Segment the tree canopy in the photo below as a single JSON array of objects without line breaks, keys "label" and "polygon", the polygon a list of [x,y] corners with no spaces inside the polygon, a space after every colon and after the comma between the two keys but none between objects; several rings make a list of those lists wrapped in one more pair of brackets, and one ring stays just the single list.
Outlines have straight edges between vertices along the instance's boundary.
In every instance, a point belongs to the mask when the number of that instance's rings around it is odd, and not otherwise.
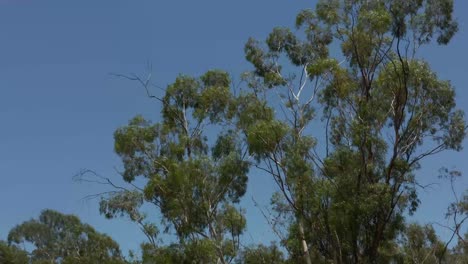
[{"label": "tree canopy", "polygon": [[4,243],[0,244],[2,252],[5,249],[5,262],[9,263],[30,263],[25,261],[26,253],[18,248],[22,245],[26,243],[33,246],[32,252],[28,253],[31,263],[37,264],[42,263],[107,263],[112,264],[124,263],[118,244],[113,239],[106,235],[99,233],[92,227],[86,224],[81,223],[78,217],[71,215],[67,215],[51,210],[44,210],[38,218],[27,221],[13,228],[8,235],[8,248]]},{"label": "tree canopy", "polygon": [[[246,80],[258,98],[265,98],[272,93],[279,94],[280,101],[268,101],[270,109],[285,109],[265,124],[260,122],[246,129],[250,152],[260,160],[260,166],[274,178],[281,192],[274,201],[279,214],[289,214],[291,221],[287,222],[285,243],[293,255],[303,256],[307,263],[333,261],[339,263],[381,263],[395,253],[396,239],[405,227],[404,215],[413,213],[419,204],[415,174],[424,158],[448,150],[460,150],[466,127],[463,112],[456,108],[454,89],[448,81],[440,80],[425,60],[417,56],[418,49],[433,42],[443,45],[448,43],[457,30],[457,22],[452,18],[453,1],[383,1],[318,1],[315,11],[305,10],[299,13],[296,20],[296,27],[301,33],[293,33],[289,28],[275,28],[264,43],[250,39],[245,46],[246,58],[255,67],[253,72],[246,74]],[[325,130],[324,141],[311,127],[313,122],[319,123]],[[261,132],[263,127],[271,128],[281,134]]]},{"label": "tree canopy", "polygon": [[[427,45],[447,45],[459,29],[453,14],[453,0],[318,0],[315,9],[302,10],[296,17],[295,29],[276,26],[263,42],[250,37],[244,48],[246,60],[251,64],[251,69],[242,74],[242,83],[236,87],[225,70],[210,70],[198,77],[179,75],[159,96],[152,93],[150,81],[138,77],[118,75],[139,82],[150,99],[160,106],[160,113],[152,119],[138,115],[114,132],[114,149],[122,163],[121,179],[127,184],[122,187],[92,171],[83,171],[76,179],[108,184],[113,190],[100,194],[100,213],[109,219],[125,217],[138,226],[147,238],[141,245],[141,255],[132,260],[124,259],[116,242],[83,223],[77,217],[48,210],[43,211],[39,218],[28,221],[12,229],[7,242],[0,242],[0,263],[217,263],[255,264],[268,263],[367,263],[467,263],[468,255],[468,194],[458,198],[456,192],[445,216],[452,224],[443,227],[452,232],[449,241],[443,241],[430,223],[413,223],[408,220],[422,202],[418,194],[421,187],[417,175],[424,159],[446,151],[460,151],[466,134],[465,113],[457,107],[455,89],[449,80],[442,80],[418,51]],[[248,220],[241,203],[247,191],[248,178],[265,173],[277,187],[272,192],[270,214],[265,216],[278,241],[246,246],[244,238]],[[442,177],[448,179],[452,188],[461,172],[441,168]],[[22,243],[30,243],[35,248],[30,252],[21,249]],[[173,235],[174,240],[164,242],[160,233]]]}]

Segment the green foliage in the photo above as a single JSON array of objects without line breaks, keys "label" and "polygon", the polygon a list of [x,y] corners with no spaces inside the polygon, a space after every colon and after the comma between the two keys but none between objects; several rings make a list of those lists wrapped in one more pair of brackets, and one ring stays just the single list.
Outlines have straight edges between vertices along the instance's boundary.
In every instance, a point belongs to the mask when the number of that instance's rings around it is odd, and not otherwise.
[{"label": "green foliage", "polygon": [[284,260],[284,255],[278,247],[274,244],[269,246],[259,245],[248,247],[242,252],[240,258],[235,262],[238,264],[280,264],[287,263],[285,259]]},{"label": "green foliage", "polygon": [[[412,1],[391,1],[387,0],[365,1],[319,0],[315,10],[304,10],[296,17],[296,28],[304,31],[296,34],[286,28],[274,28],[264,44],[250,38],[245,47],[246,59],[253,64],[254,70],[245,76],[257,99],[257,106],[250,109],[282,109],[284,114],[255,122],[254,118],[238,126],[246,134],[250,152],[256,156],[259,167],[270,174],[279,187],[282,199],[273,199],[273,207],[280,216],[288,215],[291,221],[281,230],[288,234],[282,243],[292,252],[291,256],[308,263],[389,263],[398,255],[397,239],[405,230],[404,214],[413,214],[420,202],[417,195],[415,174],[423,158],[447,150],[460,150],[465,136],[464,113],[456,108],[454,89],[448,81],[440,80],[423,59],[415,59],[418,47],[432,43],[447,44],[457,30],[457,22],[452,18],[453,1],[416,0]],[[325,127],[325,140],[316,140],[324,137],[312,130],[318,125]],[[263,103],[262,99],[274,94],[279,95],[280,104],[274,100]],[[341,47],[341,53],[334,57],[330,56],[331,47]],[[322,120],[315,120],[315,109],[323,109]],[[240,112],[240,122],[244,114]]]},{"label": "green foliage", "polygon": [[444,254],[444,243],[441,242],[435,233],[434,229],[430,226],[420,226],[416,224],[410,224],[405,231],[405,235],[403,239],[402,254],[402,263],[409,263],[413,264],[420,263],[441,263],[445,259]]},{"label": "green foliage", "polygon": [[[453,17],[453,0],[318,0],[315,10],[302,10],[296,17],[296,30],[275,27],[263,43],[252,38],[248,40],[244,48],[246,60],[253,65],[252,71],[243,74],[242,78],[249,90],[233,94],[229,74],[219,70],[208,71],[199,78],[181,75],[167,88],[161,101],[161,119],[155,124],[138,115],[114,134],[115,150],[123,162],[122,178],[130,187],[120,187],[107,180],[116,190],[102,197],[100,210],[107,218],[126,217],[140,226],[149,241],[142,245],[142,263],[332,263],[462,263],[466,258],[466,244],[460,233],[461,224],[466,220],[467,203],[465,198],[451,204],[447,216],[455,219],[454,234],[460,241],[453,251],[437,237],[432,227],[405,224],[405,216],[414,213],[421,202],[418,197],[416,174],[424,158],[446,150],[461,150],[466,126],[463,111],[457,109],[454,88],[449,81],[441,80],[425,60],[416,55],[419,47],[434,43],[447,45],[459,28]],[[267,247],[261,245],[240,250],[240,239],[246,228],[244,212],[237,205],[246,192],[249,168],[252,164],[270,175],[278,188],[271,200],[274,216],[272,226],[287,254],[274,245]],[[177,234],[177,241],[169,245],[159,242],[159,229]],[[145,212],[152,205],[157,214]],[[148,215],[161,217],[160,223]]]},{"label": "green foliage", "polygon": [[287,127],[280,122],[276,121],[260,121],[249,127],[247,131],[247,140],[249,144],[249,149],[250,153],[262,156],[263,155],[273,152],[278,144],[282,141],[287,132]]},{"label": "green foliage", "polygon": [[202,240],[193,241],[183,244],[173,244],[161,247],[157,247],[147,244],[142,245],[143,256],[142,259],[142,264],[162,263],[169,264],[180,264],[203,263],[212,264],[218,263],[218,255],[216,245],[210,239],[200,239]]},{"label": "green foliage", "polygon": [[[239,245],[236,238],[244,232],[246,223],[242,212],[234,206],[246,192],[247,179],[250,163],[244,159],[246,151],[241,148],[241,137],[232,121],[240,119],[237,108],[241,105],[252,106],[253,97],[235,98],[230,91],[231,80],[227,73],[217,70],[205,72],[199,79],[180,75],[174,83],[169,85],[163,98],[161,111],[162,119],[159,123],[153,124],[139,116],[131,120],[128,125],[117,130],[114,135],[116,152],[122,159],[124,167],[122,174],[124,180],[132,184],[144,184],[142,188],[121,189],[104,197],[101,202],[101,212],[109,218],[127,216],[133,221],[138,224],[147,237],[157,259],[172,259],[168,263],[191,259],[199,259],[195,263],[223,262],[233,258]],[[163,219],[161,226],[164,231],[174,230],[179,240],[179,249],[174,252],[174,247],[159,247],[157,244],[159,225],[150,220],[143,209],[145,203],[155,206]],[[246,116],[242,120],[247,124],[256,120],[256,116],[250,118]],[[152,259],[148,253],[144,258]]]},{"label": "green foliage", "polygon": [[[25,222],[13,228],[8,235],[8,244],[18,245],[25,242],[33,244],[34,248],[30,254],[32,263],[110,263],[124,263],[118,244],[108,236],[97,232],[90,226],[82,223],[76,216],[70,215],[65,215],[52,210],[44,210],[38,219],[33,219]],[[10,254],[14,254],[19,259],[24,259],[24,253],[20,251],[14,246],[10,246]]]},{"label": "green foliage", "polygon": [[236,98],[236,102],[238,119],[237,123],[239,128],[246,129],[258,122],[263,121],[267,122],[272,120],[274,115],[273,109],[267,105],[267,102],[258,98],[254,94],[248,93],[250,94],[244,94]]},{"label": "green foliage", "polygon": [[16,246],[12,245],[8,245],[5,241],[0,241],[0,263],[5,264],[25,264],[29,263],[29,259],[27,253]]},{"label": "green foliage", "polygon": [[468,232],[466,233],[465,233],[464,237],[458,239],[458,242],[456,246],[452,249],[451,254],[446,257],[448,263],[460,264],[468,262]]}]

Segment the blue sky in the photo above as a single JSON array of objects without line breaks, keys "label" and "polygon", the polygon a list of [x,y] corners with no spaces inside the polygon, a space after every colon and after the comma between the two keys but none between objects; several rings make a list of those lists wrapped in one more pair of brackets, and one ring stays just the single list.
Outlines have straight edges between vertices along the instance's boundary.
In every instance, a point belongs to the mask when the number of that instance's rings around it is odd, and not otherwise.
[{"label": "blue sky", "polygon": [[[5,239],[9,229],[21,222],[37,216],[42,209],[49,208],[77,215],[100,231],[111,234],[125,249],[137,249],[142,238],[137,229],[125,220],[108,221],[98,214],[96,201],[83,202],[84,196],[98,190],[95,186],[79,185],[72,182],[72,176],[82,168],[92,169],[103,175],[116,177],[115,168],[120,168],[119,160],[113,152],[113,131],[139,112],[153,121],[158,121],[158,106],[148,100],[136,84],[112,77],[111,72],[144,74],[147,62],[152,63],[154,81],[161,86],[167,86],[180,73],[198,76],[209,69],[217,68],[226,69],[235,78],[250,67],[244,59],[243,46],[250,35],[262,40],[274,26],[292,26],[297,12],[303,8],[313,7],[313,1],[246,0],[230,1],[203,0],[197,1],[104,0],[100,1],[85,0],[77,1],[49,0],[0,0],[0,235],[0,239]],[[466,49],[468,42],[468,2],[458,0],[455,7],[461,30],[448,47],[432,47],[424,49],[422,53],[443,79],[450,79],[457,88],[459,106],[468,112],[468,93],[465,86],[468,72],[468,53]],[[272,238],[259,213],[251,204],[251,196],[263,203],[267,203],[269,197],[263,193],[272,182],[262,175],[250,178],[250,189],[244,204],[248,211],[250,223],[247,244]],[[421,193],[423,204],[414,219],[421,221],[443,221],[445,207],[452,198],[446,183]],[[437,182],[437,169],[442,166],[455,167],[467,173],[466,150],[459,153],[446,153],[425,162],[418,176],[422,182]],[[457,187],[460,191],[468,186],[468,180],[460,180]]]}]

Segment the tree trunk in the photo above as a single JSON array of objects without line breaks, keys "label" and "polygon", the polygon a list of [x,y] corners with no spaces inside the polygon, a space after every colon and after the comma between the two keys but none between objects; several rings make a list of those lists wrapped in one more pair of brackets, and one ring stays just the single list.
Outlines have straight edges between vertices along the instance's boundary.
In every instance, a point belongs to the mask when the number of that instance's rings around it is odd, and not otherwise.
[{"label": "tree trunk", "polygon": [[302,219],[299,219],[299,224],[298,222],[301,242],[304,259],[306,264],[312,264],[310,254],[307,243],[305,239],[305,235],[304,230],[303,223]]}]

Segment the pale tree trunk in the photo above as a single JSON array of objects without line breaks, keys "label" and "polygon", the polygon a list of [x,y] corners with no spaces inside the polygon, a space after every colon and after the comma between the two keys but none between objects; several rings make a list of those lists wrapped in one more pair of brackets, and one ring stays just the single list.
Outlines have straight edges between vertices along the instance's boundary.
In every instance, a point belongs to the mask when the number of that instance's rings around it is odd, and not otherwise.
[{"label": "pale tree trunk", "polygon": [[303,223],[302,219],[299,219],[299,224],[298,222],[299,229],[299,233],[301,241],[302,248],[304,259],[306,264],[312,264],[310,254],[307,243],[305,239],[305,234],[304,230]]}]

